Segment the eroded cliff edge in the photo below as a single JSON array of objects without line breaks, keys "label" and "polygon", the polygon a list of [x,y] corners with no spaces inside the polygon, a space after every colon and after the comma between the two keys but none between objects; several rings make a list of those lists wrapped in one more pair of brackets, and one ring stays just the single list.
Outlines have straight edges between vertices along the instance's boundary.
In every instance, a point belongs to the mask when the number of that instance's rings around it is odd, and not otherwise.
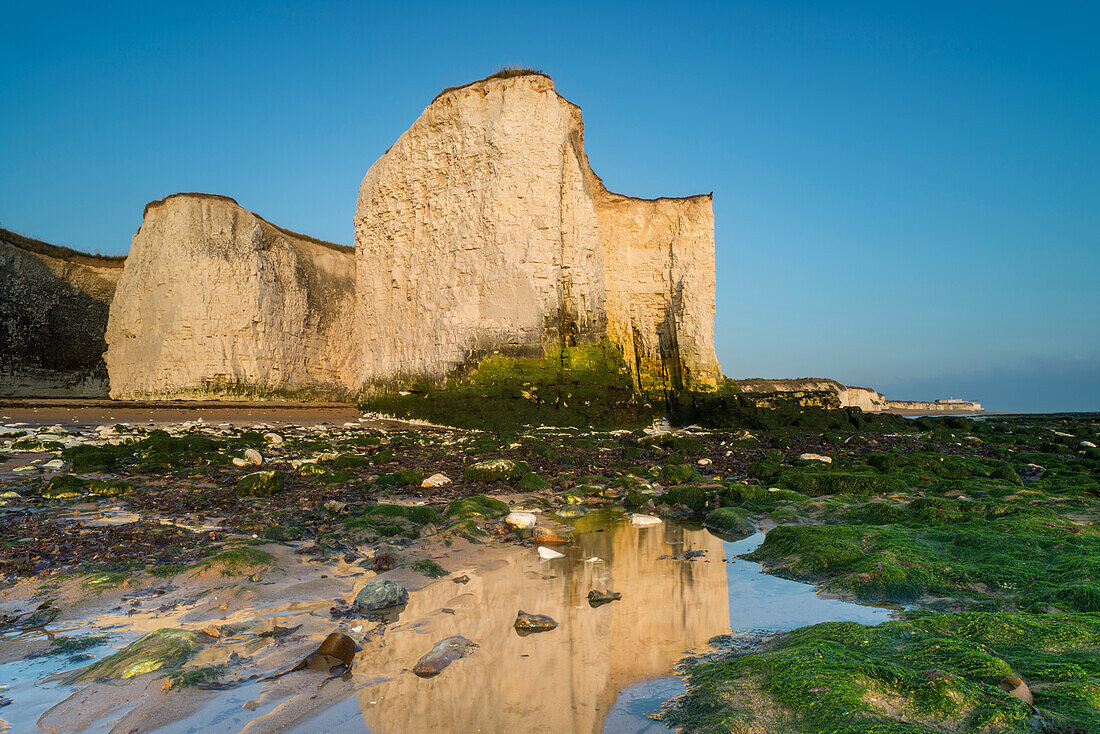
[{"label": "eroded cliff edge", "polygon": [[354,259],[350,249],[280,229],[227,197],[203,194],[179,194],[148,204],[142,225],[136,235],[112,306],[106,335],[111,397],[197,397],[218,395],[263,398],[290,396],[345,398],[352,395],[357,358],[350,346],[354,325]]},{"label": "eroded cliff edge", "polygon": [[110,304],[123,269],[124,258],[89,255],[49,244],[0,229],[0,322],[0,397],[105,397],[108,392],[108,373],[103,358],[106,345],[104,338]]},{"label": "eroded cliff edge", "polygon": [[576,346],[609,341],[618,347],[637,390],[714,389],[722,379],[712,343],[715,302],[713,219],[710,195],[645,201],[609,192],[590,167],[584,151],[581,109],[559,96],[549,78],[535,73],[490,78],[441,93],[366,175],[360,190],[355,221],[362,384],[367,386],[422,381],[438,384],[448,376],[476,369],[481,358],[495,354],[537,358]]}]

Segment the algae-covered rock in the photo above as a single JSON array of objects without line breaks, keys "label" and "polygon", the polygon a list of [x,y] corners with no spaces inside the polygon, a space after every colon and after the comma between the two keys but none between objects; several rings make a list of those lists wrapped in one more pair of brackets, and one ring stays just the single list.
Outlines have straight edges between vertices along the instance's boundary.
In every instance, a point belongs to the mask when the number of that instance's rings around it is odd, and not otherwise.
[{"label": "algae-covered rock", "polygon": [[370,582],[356,595],[355,604],[363,613],[377,611],[402,605],[408,602],[409,596],[407,589],[400,584],[387,580],[378,579]]},{"label": "algae-covered rock", "polygon": [[532,469],[525,462],[508,459],[492,459],[475,463],[467,466],[464,472],[464,478],[468,481],[494,482],[499,481],[514,481],[519,480]]},{"label": "algae-covered rock", "polygon": [[467,498],[455,500],[448,504],[444,512],[444,517],[453,520],[469,519],[476,517],[492,519],[506,515],[509,511],[508,505],[503,501],[481,495],[475,495]]},{"label": "algae-covered rock", "polygon": [[723,507],[713,511],[706,516],[704,524],[707,528],[730,535],[750,535],[756,532],[752,522],[748,520],[744,512],[738,509],[729,507]]},{"label": "algae-covered rock", "polygon": [[41,491],[41,496],[53,499],[70,499],[79,497],[84,494],[85,482],[79,477],[72,475],[60,475],[51,478],[47,485]]},{"label": "algae-covered rock", "polygon": [[151,633],[128,645],[116,653],[74,673],[65,682],[69,684],[98,680],[127,679],[150,672],[176,669],[192,657],[205,644],[213,639],[201,632],[175,628],[163,628]]},{"label": "algae-covered rock", "polygon": [[283,473],[277,470],[270,470],[251,473],[240,478],[237,483],[237,492],[239,496],[267,497],[283,491],[285,481]]},{"label": "algae-covered rock", "polygon": [[88,492],[94,495],[105,496],[115,496],[127,493],[133,490],[131,485],[123,481],[118,480],[100,479],[96,479],[86,483],[86,488]]}]

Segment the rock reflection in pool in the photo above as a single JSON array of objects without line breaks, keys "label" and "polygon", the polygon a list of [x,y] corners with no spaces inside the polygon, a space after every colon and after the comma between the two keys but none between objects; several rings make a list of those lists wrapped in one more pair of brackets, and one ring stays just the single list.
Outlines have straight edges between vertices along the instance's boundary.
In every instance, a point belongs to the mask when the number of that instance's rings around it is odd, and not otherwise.
[{"label": "rock reflection in pool", "polygon": [[[359,656],[356,673],[385,676],[391,680],[358,691],[360,710],[371,732],[519,731],[530,732],[599,732],[619,693],[633,684],[667,674],[687,651],[705,644],[709,638],[729,631],[729,602],[722,541],[704,530],[688,529],[673,523],[642,529],[600,511],[576,520],[577,543],[562,560],[540,561],[533,551],[508,554],[492,568],[471,576],[470,583],[460,587],[444,579],[412,595],[403,619],[385,634],[383,645],[368,642]],[[434,678],[420,679],[407,671],[434,641],[450,635],[463,635],[481,647]],[[536,609],[560,622],[554,633],[519,638],[512,629],[518,609]],[[609,589],[623,593],[622,601],[593,609],[586,601],[591,589]],[[656,560],[693,549],[707,552],[693,561]],[[453,615],[439,611],[445,607],[455,610]]]}]

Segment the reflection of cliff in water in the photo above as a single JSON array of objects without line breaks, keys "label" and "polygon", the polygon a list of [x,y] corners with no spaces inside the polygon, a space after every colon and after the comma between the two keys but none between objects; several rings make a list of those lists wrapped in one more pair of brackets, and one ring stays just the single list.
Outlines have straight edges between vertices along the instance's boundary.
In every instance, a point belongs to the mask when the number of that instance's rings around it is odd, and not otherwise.
[{"label": "reflection of cliff in water", "polygon": [[[532,549],[520,557],[511,555],[461,586],[445,578],[414,595],[400,622],[385,634],[384,645],[367,643],[358,659],[356,674],[387,676],[391,680],[359,691],[360,710],[373,733],[453,731],[598,732],[620,690],[638,681],[668,674],[685,651],[729,630],[727,585],[722,542],[707,532],[670,525],[638,529],[620,520],[607,525],[607,515],[596,512],[578,521],[578,541],[564,559],[540,562]],[[470,657],[457,661],[436,678],[419,679],[409,669],[443,636],[462,634],[482,646]],[[519,610],[549,615],[559,622],[557,630],[520,638],[511,627]],[[623,600],[593,610],[587,603],[588,590],[605,587],[623,593]],[[708,554],[693,561],[657,560],[660,556],[704,549]],[[604,563],[582,561],[593,556],[604,559]]]}]

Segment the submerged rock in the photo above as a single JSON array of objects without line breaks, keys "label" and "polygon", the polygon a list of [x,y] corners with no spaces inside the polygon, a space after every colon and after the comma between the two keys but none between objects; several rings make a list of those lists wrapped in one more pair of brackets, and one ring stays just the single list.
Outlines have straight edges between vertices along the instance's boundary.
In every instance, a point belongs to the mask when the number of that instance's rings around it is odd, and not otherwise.
[{"label": "submerged rock", "polygon": [[543,546],[539,546],[537,551],[541,559],[548,560],[560,558],[564,558],[564,554]]},{"label": "submerged rock", "polygon": [[616,601],[621,600],[622,596],[621,592],[614,592],[606,590],[591,590],[588,594],[587,598],[590,606],[594,608]]},{"label": "submerged rock", "polygon": [[470,651],[479,646],[462,636],[452,636],[444,639],[439,642],[417,662],[413,669],[414,674],[422,678],[429,678],[437,675],[453,662],[466,656]]},{"label": "submerged rock", "polygon": [[392,581],[379,579],[372,581],[357,594],[355,604],[362,612],[371,612],[402,605],[408,602],[409,596],[407,589],[403,586]]},{"label": "submerged rock", "polygon": [[522,636],[553,630],[559,625],[554,619],[546,615],[530,614],[520,610],[514,623],[514,627],[519,635]]},{"label": "submerged rock", "polygon": [[629,516],[633,525],[639,527],[647,527],[659,525],[663,522],[660,518],[653,516],[638,513],[634,513]]},{"label": "submerged rock", "polygon": [[97,680],[126,679],[151,672],[178,668],[195,654],[206,643],[213,639],[204,633],[176,628],[163,628],[146,635],[110,656],[76,672],[64,681],[68,684]]},{"label": "submerged rock", "polygon": [[532,539],[536,542],[544,544],[562,544],[567,542],[567,539],[561,536],[556,532],[548,528],[542,527],[535,527],[532,531]]}]

